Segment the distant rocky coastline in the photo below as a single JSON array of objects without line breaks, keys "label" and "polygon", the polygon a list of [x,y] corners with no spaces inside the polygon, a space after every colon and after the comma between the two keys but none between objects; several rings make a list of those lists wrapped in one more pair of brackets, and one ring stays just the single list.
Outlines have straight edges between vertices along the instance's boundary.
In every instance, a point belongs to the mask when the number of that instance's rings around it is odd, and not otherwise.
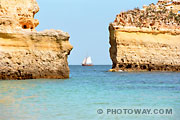
[{"label": "distant rocky coastline", "polygon": [[0,0],[0,79],[4,80],[9,79],[7,80],[26,79],[37,79],[41,78],[56,79],[69,78],[69,69],[67,59],[68,56],[73,47],[70,45],[69,40],[70,37],[69,34],[60,30],[46,30],[42,32],[37,32],[35,29],[39,22],[38,20],[34,19],[34,15],[39,11],[39,7],[36,0]]},{"label": "distant rocky coastline", "polygon": [[110,54],[113,64],[111,71],[117,71],[121,70],[126,71],[180,71],[180,15],[179,10],[180,12],[180,1],[176,0],[171,1],[169,0],[159,0],[157,4],[151,4],[148,6],[143,6],[143,9],[135,8],[134,10],[130,10],[126,12],[122,12],[116,16],[115,21],[109,25],[110,39]]}]

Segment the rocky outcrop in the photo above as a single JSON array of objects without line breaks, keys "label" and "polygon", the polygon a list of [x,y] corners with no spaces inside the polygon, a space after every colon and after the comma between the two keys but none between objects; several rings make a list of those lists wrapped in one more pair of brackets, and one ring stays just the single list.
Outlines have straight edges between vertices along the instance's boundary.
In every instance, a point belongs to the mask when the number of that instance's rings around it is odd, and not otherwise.
[{"label": "rocky outcrop", "polygon": [[[159,29],[147,28],[146,28],[142,26],[138,27],[139,26],[130,26],[133,24],[133,25],[137,23],[135,23],[130,24],[122,23],[122,21],[117,21],[118,17],[114,22],[109,25],[110,39],[110,56],[112,60],[113,63],[112,68],[110,71],[122,71],[120,70],[127,71],[180,71],[180,33],[179,24],[174,30],[173,28],[169,29],[167,29],[160,27],[156,27]],[[125,15],[125,18],[122,18],[126,21],[127,18],[125,14],[126,13],[120,13],[124,15]],[[155,23],[156,21],[156,17],[153,19]],[[137,12],[136,17],[138,13],[139,12]],[[133,13],[133,11],[130,12]]]},{"label": "rocky outcrop", "polygon": [[36,32],[35,27],[39,24],[38,20],[34,19],[34,15],[40,10],[35,0],[13,0],[9,1],[5,0],[0,0],[0,79],[28,79],[47,78],[51,79],[52,78],[56,79],[67,78],[69,77],[69,69],[68,65],[67,58],[71,51],[72,47],[69,42],[69,34],[60,30],[46,30],[42,32]]},{"label": "rocky outcrop", "polygon": [[35,14],[39,11],[39,7],[36,1],[37,0],[0,0],[0,23],[1,27],[0,30],[2,31],[6,31],[8,32],[12,30],[13,29],[12,33],[15,30],[19,30],[26,29],[35,30],[35,28],[39,23],[40,22],[36,19],[34,19]]},{"label": "rocky outcrop", "polygon": [[111,47],[110,50],[110,54],[113,64],[112,68],[114,68],[110,71],[117,71],[121,70],[128,71],[180,71],[180,33],[179,35],[175,35],[168,33],[159,32],[159,33],[152,31],[136,31],[132,30],[115,29],[111,24],[109,28],[110,32],[110,43]]}]

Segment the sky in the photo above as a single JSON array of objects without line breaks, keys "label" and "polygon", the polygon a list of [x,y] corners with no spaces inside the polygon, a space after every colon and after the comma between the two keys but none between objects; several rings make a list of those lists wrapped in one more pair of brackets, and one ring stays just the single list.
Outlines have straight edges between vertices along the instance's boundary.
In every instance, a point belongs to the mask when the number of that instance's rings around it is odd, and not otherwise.
[{"label": "sky", "polygon": [[151,3],[157,3],[158,0],[37,0],[40,10],[36,15],[35,18],[39,20],[40,24],[36,29],[40,31],[47,29],[59,29],[69,33],[70,35],[70,44],[74,47],[69,56],[68,61],[70,65],[80,65],[86,56],[91,56],[94,65],[111,65],[112,63],[109,52],[110,45],[109,42],[109,33],[108,29],[109,23],[113,22],[117,14],[123,11],[126,11],[130,9],[134,9],[136,7],[142,8],[143,5],[147,5]]}]

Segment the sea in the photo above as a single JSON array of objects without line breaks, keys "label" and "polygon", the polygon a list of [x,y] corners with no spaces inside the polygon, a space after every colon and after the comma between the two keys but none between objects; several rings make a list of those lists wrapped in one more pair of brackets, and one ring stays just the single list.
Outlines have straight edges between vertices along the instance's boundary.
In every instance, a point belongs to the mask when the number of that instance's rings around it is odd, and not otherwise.
[{"label": "sea", "polygon": [[70,79],[47,79],[25,80],[0,80],[0,120],[180,120],[180,73],[174,72],[107,72],[112,67],[109,65],[97,65],[89,67],[85,67],[78,65],[70,65]]}]

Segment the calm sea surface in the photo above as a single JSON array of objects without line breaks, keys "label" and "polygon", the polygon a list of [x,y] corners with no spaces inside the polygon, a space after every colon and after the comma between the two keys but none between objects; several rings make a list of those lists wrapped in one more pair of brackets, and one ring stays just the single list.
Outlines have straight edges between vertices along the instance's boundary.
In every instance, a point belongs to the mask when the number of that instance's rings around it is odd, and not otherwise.
[{"label": "calm sea surface", "polygon": [[[135,72],[129,73],[125,72],[121,73],[115,73],[107,72],[112,66],[94,66],[90,67],[74,66],[70,66],[71,72],[70,79],[60,80],[52,80],[46,79],[14,81],[0,81],[0,120],[123,120],[180,120],[180,73],[175,73],[167,72],[163,73],[159,72]],[[114,109],[118,110],[123,109],[172,109],[172,115],[152,114],[148,115],[146,114],[137,115],[133,114],[111,113],[107,114],[107,110]],[[97,111],[98,109],[102,109],[103,113],[98,115]]]}]

